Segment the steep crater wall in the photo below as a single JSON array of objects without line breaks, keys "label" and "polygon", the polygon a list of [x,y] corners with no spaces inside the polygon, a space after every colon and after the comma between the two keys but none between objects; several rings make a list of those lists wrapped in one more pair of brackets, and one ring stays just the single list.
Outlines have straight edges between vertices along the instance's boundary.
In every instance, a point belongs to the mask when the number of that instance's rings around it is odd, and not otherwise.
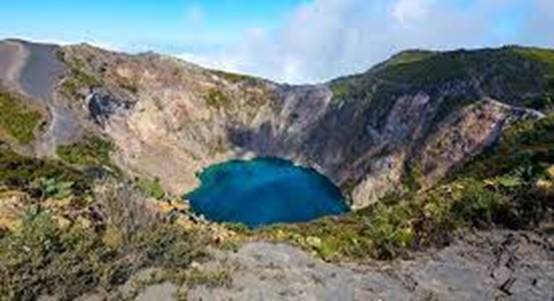
[{"label": "steep crater wall", "polygon": [[540,111],[552,110],[542,99],[554,90],[547,78],[554,73],[550,66],[529,54],[532,49],[521,48],[437,53],[430,52],[410,58],[414,52],[400,54],[362,74],[344,78],[318,85],[298,86],[280,85],[261,79],[209,70],[172,58],[149,53],[137,55],[110,52],[86,45],[58,48],[57,59],[66,66],[52,94],[57,101],[45,105],[52,111],[59,107],[68,111],[80,128],[111,137],[116,147],[113,158],[122,169],[137,177],[157,178],[168,192],[180,194],[190,191],[198,185],[195,174],[207,166],[234,158],[269,157],[284,158],[315,169],[329,177],[349,197],[353,208],[362,208],[388,194],[409,189],[424,189],[431,186],[487,147],[494,144],[502,130],[516,120],[541,117]]}]

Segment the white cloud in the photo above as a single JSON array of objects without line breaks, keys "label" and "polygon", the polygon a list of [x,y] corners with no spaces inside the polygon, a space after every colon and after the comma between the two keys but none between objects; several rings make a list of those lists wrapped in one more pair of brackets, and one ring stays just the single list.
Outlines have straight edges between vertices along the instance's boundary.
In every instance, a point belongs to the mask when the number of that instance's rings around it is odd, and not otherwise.
[{"label": "white cloud", "polygon": [[[554,0],[472,0],[462,5],[460,1],[414,0],[315,0],[298,7],[281,28],[274,30],[253,29],[245,33],[237,45],[227,47],[219,53],[203,54],[188,58],[198,63],[227,70],[258,75],[279,81],[295,83],[315,82],[365,70],[374,64],[401,50],[412,48],[446,49],[466,47],[498,46],[503,44],[528,43],[547,45],[554,42]],[[499,34],[504,23],[497,21],[522,6],[528,9],[522,12],[523,22],[510,37],[515,40],[503,40],[505,35]]]},{"label": "white cloud", "polygon": [[391,14],[398,22],[402,23],[411,21],[416,20],[422,20],[428,15],[428,11],[429,7],[432,2],[431,0],[398,0],[392,5]]}]

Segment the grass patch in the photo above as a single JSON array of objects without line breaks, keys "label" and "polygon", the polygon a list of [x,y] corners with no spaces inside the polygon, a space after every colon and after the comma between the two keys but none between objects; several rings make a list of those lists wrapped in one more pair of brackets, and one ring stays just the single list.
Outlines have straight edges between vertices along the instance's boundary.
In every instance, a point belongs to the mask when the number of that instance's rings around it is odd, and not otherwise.
[{"label": "grass patch", "polygon": [[100,137],[88,135],[78,142],[70,145],[62,145],[57,148],[56,152],[60,159],[72,165],[85,166],[111,166],[110,153],[115,149],[112,143]]},{"label": "grass patch", "polygon": [[89,72],[85,71],[86,63],[82,60],[78,58],[69,58],[64,51],[58,51],[57,55],[58,59],[64,63],[70,70],[69,76],[64,79],[62,83],[62,87],[64,95],[67,97],[79,99],[81,97],[80,92],[83,89],[95,87],[101,85],[101,83],[95,76],[90,74]]},{"label": "grass patch", "polygon": [[212,70],[211,73],[223,78],[227,81],[235,84],[243,82],[251,82],[257,80],[254,77],[241,74],[233,73],[217,70]]},{"label": "grass patch", "polygon": [[404,51],[397,54],[392,57],[385,62],[386,66],[389,66],[405,64],[418,62],[429,58],[436,54],[436,53],[432,51],[418,50],[407,50],[409,51]]},{"label": "grass patch", "polygon": [[226,95],[219,89],[215,88],[211,88],[204,97],[205,102],[208,106],[216,109],[225,108],[229,107],[231,104],[231,99]]},{"label": "grass patch", "polygon": [[[43,160],[21,156],[4,146],[0,145],[0,184],[9,187],[31,192],[36,195],[42,195],[45,189],[51,191],[46,194],[54,193],[54,189],[59,192],[66,189],[59,183],[74,183],[71,185],[72,193],[79,195],[89,190],[90,186],[90,180],[83,174],[58,162],[49,160]],[[45,181],[54,181],[51,183],[45,183]],[[57,188],[51,188],[57,186]]]},{"label": "grass patch", "polygon": [[137,187],[144,192],[149,196],[155,199],[159,200],[163,199],[165,195],[165,191],[161,185],[159,178],[156,178],[152,180],[150,179],[146,179],[142,178],[144,179],[139,179],[137,182]]},{"label": "grass patch", "polygon": [[81,89],[99,86],[100,82],[93,76],[83,71],[75,69],[72,69],[71,76],[63,81],[62,86],[65,95],[69,97],[79,98]]},{"label": "grass patch", "polygon": [[41,113],[26,106],[21,99],[5,92],[0,92],[0,132],[4,132],[11,137],[14,138],[17,142],[25,144],[31,142],[34,138],[34,134],[42,119]]}]

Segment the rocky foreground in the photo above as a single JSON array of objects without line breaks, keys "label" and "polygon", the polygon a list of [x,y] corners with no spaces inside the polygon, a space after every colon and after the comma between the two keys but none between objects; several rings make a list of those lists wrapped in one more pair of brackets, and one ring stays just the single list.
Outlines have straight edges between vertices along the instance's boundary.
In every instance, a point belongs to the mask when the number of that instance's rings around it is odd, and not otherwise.
[{"label": "rocky foreground", "polygon": [[[554,255],[552,251],[552,242],[537,234],[508,231],[466,233],[450,246],[441,250],[431,251],[426,254],[414,254],[414,259],[396,261],[391,263],[375,262],[370,265],[335,265],[324,262],[302,251],[284,244],[248,243],[236,252],[216,252],[214,260],[197,267],[202,270],[218,272],[225,271],[232,275],[220,286],[180,287],[168,282],[151,285],[140,285],[141,281],[148,283],[148,277],[155,277],[156,270],[145,270],[119,289],[123,296],[136,296],[136,300],[179,300],[179,296],[185,293],[188,300],[551,300],[554,296]],[[102,294],[84,296],[81,300],[103,300]]]}]

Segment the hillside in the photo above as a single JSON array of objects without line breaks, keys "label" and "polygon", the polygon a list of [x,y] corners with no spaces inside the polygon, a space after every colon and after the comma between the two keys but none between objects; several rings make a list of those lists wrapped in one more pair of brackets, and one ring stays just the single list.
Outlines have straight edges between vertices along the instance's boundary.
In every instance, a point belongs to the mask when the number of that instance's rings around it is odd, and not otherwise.
[{"label": "hillside", "polygon": [[[234,296],[238,299],[253,298],[249,293],[273,287],[267,298],[280,299],[277,287],[294,299],[405,299],[412,295],[419,299],[551,299],[554,268],[552,228],[554,185],[554,50],[521,47],[441,52],[414,50],[400,53],[363,73],[315,85],[298,86],[282,85],[259,78],[210,70],[173,58],[150,53],[134,55],[110,52],[86,44],[60,47],[6,39],[0,43],[0,300],[35,300],[41,295],[70,300],[88,293],[99,298],[133,299],[144,290],[200,299]],[[233,158],[278,157],[318,170],[340,187],[354,212],[304,224],[276,226],[253,231],[237,225],[216,225],[192,214],[180,197],[198,185],[196,174],[207,166]],[[349,289],[342,291],[334,285],[334,274]],[[299,260],[292,266],[284,258]],[[297,290],[291,288],[294,283],[303,283]]]},{"label": "hillside", "polygon": [[[40,156],[54,156],[57,147],[72,144],[88,134],[103,135],[113,141],[115,148],[112,158],[118,166],[141,178],[158,178],[165,191],[179,195],[198,185],[194,174],[206,166],[233,158],[260,156],[281,157],[316,169],[329,177],[347,193],[354,208],[361,208],[394,190],[402,190],[402,183],[424,187],[430,186],[495,140],[505,125],[522,118],[535,118],[552,110],[552,50],[511,47],[499,49],[437,53],[408,52],[400,54],[362,74],[314,86],[282,86],[260,79],[208,70],[174,59],[151,54],[133,56],[109,52],[85,45],[56,48],[14,41],[4,42],[2,55],[37,56],[17,72],[21,73],[19,79],[10,80],[8,72],[2,76],[8,87],[18,87],[36,105],[48,112],[49,124],[37,137],[32,149]],[[475,116],[483,115],[478,128],[473,127]],[[29,88],[34,81],[40,81],[41,89]],[[15,58],[12,69],[22,64]],[[439,139],[446,149],[437,146]]]}]

